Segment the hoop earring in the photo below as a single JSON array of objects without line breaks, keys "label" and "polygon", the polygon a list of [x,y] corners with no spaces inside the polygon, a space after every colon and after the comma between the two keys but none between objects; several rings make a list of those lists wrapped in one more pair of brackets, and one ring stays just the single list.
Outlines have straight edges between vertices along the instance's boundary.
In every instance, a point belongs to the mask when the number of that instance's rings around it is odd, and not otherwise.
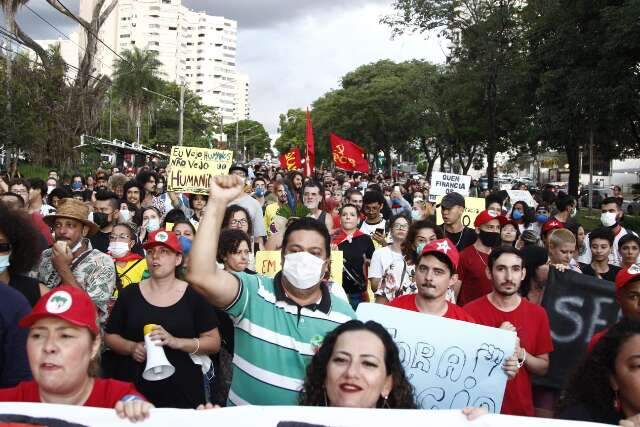
[{"label": "hoop earring", "polygon": [[328,398],[326,390],[326,388],[323,388],[324,402],[324,406],[326,407],[330,406],[328,404]]},{"label": "hoop earring", "polygon": [[620,412],[621,408],[621,404],[619,398],[619,393],[616,389],[614,392],[614,398],[613,405],[616,412]]}]

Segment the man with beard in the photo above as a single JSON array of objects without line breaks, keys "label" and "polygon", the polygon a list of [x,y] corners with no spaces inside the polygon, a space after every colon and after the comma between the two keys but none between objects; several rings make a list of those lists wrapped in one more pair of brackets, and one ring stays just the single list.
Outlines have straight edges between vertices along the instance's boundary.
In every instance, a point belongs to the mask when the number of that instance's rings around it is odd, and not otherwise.
[{"label": "man with beard", "polygon": [[395,307],[453,319],[476,323],[473,318],[461,307],[446,301],[447,290],[458,280],[457,271],[460,255],[455,246],[449,239],[439,239],[431,242],[425,246],[418,258],[415,271],[415,281],[418,290],[417,294],[403,295],[392,300],[387,305]]},{"label": "man with beard", "polygon": [[98,232],[98,226],[87,219],[89,212],[87,207],[84,203],[74,199],[64,199],[59,202],[57,214],[45,217],[44,221],[54,230],[55,242],[52,247],[43,252],[38,271],[38,280],[51,290],[63,283],[85,290],[89,295],[97,307],[100,321],[102,326],[106,321],[107,315],[107,306],[115,285],[115,268],[111,257],[97,250],[93,249],[88,237]]},{"label": "man with beard", "polygon": [[493,285],[493,292],[466,305],[465,310],[480,324],[516,332],[518,337],[516,348],[519,369],[515,378],[507,383],[501,413],[510,415],[533,416],[534,412],[530,375],[545,375],[549,365],[549,354],[553,349],[548,317],[543,308],[521,297],[517,292],[526,274],[521,253],[513,247],[505,246],[493,250],[489,256],[485,273]]},{"label": "man with beard", "polygon": [[[621,266],[622,257],[619,251],[619,240],[624,236],[628,234],[637,234],[632,231],[626,229],[620,224],[623,214],[621,207],[615,197],[606,197],[601,204],[601,219],[602,226],[610,229],[614,235],[614,239],[608,263],[612,265]],[[590,246],[590,235],[585,236],[584,244],[586,249],[583,255],[578,258],[579,263],[590,264],[592,261],[592,254]]]},{"label": "man with beard", "polygon": [[127,202],[133,204],[139,210],[142,206],[142,200],[144,200],[146,195],[143,185],[134,180],[131,180],[124,185],[123,189],[123,193],[125,198]]},{"label": "man with beard", "polygon": [[476,218],[474,224],[478,237],[475,243],[460,252],[461,261],[458,267],[459,282],[457,284],[460,286],[456,290],[458,304],[462,306],[491,292],[492,286],[490,279],[486,277],[485,271],[489,255],[493,248],[497,247],[501,242],[500,230],[502,225],[506,224],[506,218],[492,210],[484,210]]},{"label": "man with beard", "polygon": [[110,191],[100,190],[95,195],[96,200],[94,204],[93,221],[100,229],[90,238],[92,247],[106,254],[110,241],[110,235],[114,226],[118,221],[120,204],[116,194]]},{"label": "man with beard", "polygon": [[324,190],[321,184],[313,180],[311,180],[303,185],[303,204],[312,212],[308,215],[314,218],[325,224],[330,234],[332,233],[333,225],[332,217],[319,207],[323,204],[324,194]]}]

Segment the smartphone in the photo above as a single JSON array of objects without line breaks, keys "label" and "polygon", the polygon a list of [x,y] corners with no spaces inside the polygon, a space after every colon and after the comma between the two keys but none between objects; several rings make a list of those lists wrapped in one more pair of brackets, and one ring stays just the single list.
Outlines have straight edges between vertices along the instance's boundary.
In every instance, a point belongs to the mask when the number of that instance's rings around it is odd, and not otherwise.
[{"label": "smartphone", "polygon": [[384,236],[384,228],[376,228],[375,233],[380,234],[378,235]]}]

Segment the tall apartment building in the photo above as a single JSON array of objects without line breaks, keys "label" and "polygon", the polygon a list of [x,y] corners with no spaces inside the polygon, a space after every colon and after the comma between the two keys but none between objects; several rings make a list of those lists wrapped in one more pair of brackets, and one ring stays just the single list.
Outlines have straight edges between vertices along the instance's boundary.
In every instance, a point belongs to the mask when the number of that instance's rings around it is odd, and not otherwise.
[{"label": "tall apartment building", "polygon": [[[204,103],[217,109],[226,123],[248,118],[250,113],[248,100],[249,80],[247,76],[239,73],[236,66],[237,21],[193,11],[182,5],[180,0],[121,0],[101,28],[99,37],[116,52],[121,52],[135,47],[158,52],[158,59],[162,62],[161,77],[167,80],[185,84],[192,91],[201,96]],[[97,54],[96,72],[111,76],[117,56],[100,43]],[[96,0],[80,0],[80,17],[90,19]]]}]

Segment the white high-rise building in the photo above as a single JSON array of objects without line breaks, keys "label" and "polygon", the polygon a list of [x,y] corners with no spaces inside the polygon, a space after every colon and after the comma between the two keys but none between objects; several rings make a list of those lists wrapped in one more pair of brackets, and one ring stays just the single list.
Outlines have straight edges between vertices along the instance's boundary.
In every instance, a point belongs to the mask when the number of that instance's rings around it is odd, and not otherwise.
[{"label": "white high-rise building", "polygon": [[[101,28],[99,36],[110,48],[119,53],[134,47],[158,52],[158,58],[162,63],[161,71],[163,79],[180,83],[184,82],[189,89],[200,96],[205,104],[214,107],[227,123],[247,118],[249,114],[248,89],[249,78],[237,72],[236,58],[237,21],[193,11],[182,5],[180,0],[121,0]],[[96,73],[112,75],[117,56],[103,45],[99,43],[96,61]],[[80,16],[89,21],[97,0],[80,0]]]}]

